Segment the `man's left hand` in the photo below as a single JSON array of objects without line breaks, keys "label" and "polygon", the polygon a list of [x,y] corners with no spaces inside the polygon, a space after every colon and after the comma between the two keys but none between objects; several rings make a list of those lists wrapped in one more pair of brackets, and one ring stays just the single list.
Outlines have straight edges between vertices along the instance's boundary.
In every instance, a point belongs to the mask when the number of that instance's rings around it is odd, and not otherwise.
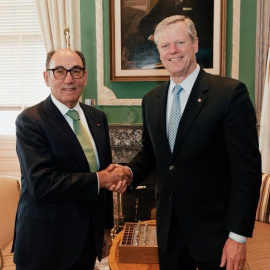
[{"label": "man's left hand", "polygon": [[226,270],[236,270],[243,269],[244,267],[246,256],[246,244],[240,243],[229,238],[228,238],[223,249],[222,257],[220,266],[221,268],[226,266]]},{"label": "man's left hand", "polygon": [[110,249],[112,245],[112,243],[111,230],[107,229],[106,229],[104,233],[104,239],[102,251],[102,259],[108,256],[110,251]]}]

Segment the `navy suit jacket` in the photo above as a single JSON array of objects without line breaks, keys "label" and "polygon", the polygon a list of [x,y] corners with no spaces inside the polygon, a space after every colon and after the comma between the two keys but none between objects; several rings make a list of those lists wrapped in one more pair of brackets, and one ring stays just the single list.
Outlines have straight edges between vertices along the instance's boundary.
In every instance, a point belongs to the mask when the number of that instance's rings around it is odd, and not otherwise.
[{"label": "navy suit jacket", "polygon": [[[32,269],[52,269],[59,270],[68,269],[76,262],[82,251],[89,231],[95,235],[95,246],[100,259],[104,234],[104,228],[113,228],[113,213],[112,192],[102,189],[98,192],[98,183],[96,173],[91,173],[84,153],[74,133],[63,116],[54,104],[49,96],[46,100],[23,111],[16,119],[17,151],[21,168],[21,177],[22,189],[17,213],[13,248],[15,263]],[[84,104],[80,104],[95,142],[100,162],[100,169],[104,169],[112,162],[107,121],[104,113]]]},{"label": "navy suit jacket", "polygon": [[172,207],[175,210],[184,242],[194,259],[201,262],[207,262],[220,259],[222,249],[230,231],[242,235],[250,237],[253,230],[261,180],[261,162],[257,138],[255,113],[245,85],[237,80],[212,75],[201,70],[196,80],[187,103],[180,122],[173,153],[170,152],[166,131],[166,113],[167,97],[169,82],[162,83],[144,96],[142,105],[143,115],[143,123],[142,148],[137,155],[128,165],[133,170],[134,180],[128,191],[134,190],[156,167],[158,174],[156,194],[157,204],[157,235],[159,247],[162,251],[166,250]]}]

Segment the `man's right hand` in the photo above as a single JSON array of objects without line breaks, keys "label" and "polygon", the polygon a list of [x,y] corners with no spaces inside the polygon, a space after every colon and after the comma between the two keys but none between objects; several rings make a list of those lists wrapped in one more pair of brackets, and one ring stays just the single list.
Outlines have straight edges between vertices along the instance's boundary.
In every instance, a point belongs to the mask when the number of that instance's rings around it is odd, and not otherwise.
[{"label": "man's right hand", "polygon": [[104,170],[97,172],[99,179],[100,188],[105,188],[112,191],[120,193],[124,193],[132,181],[132,174],[130,170],[127,166],[123,166],[116,164],[111,164]]}]

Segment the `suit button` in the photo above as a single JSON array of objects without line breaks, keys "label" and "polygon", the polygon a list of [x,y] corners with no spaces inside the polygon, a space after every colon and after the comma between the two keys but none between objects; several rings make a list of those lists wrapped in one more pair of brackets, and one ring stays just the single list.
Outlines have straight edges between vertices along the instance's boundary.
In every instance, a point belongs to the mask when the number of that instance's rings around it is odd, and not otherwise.
[{"label": "suit button", "polygon": [[176,168],[174,166],[170,166],[169,169],[171,171],[172,171]]}]

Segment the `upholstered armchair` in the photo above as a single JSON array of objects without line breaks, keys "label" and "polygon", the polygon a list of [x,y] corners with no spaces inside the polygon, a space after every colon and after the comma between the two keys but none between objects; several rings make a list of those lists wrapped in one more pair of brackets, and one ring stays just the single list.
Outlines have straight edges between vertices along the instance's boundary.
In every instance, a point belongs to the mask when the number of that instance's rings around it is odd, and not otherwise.
[{"label": "upholstered armchair", "polygon": [[14,229],[15,219],[16,212],[19,199],[20,189],[20,182],[19,178],[11,176],[0,175],[0,270],[15,270],[15,266],[13,262],[13,255],[11,252],[11,248],[12,246]]}]

